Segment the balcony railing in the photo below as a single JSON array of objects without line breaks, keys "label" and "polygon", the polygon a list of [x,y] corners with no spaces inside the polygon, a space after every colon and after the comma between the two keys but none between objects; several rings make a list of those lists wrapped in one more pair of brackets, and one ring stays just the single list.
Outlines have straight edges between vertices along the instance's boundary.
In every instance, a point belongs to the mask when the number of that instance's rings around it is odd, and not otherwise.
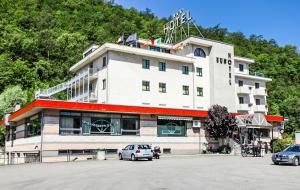
[{"label": "balcony railing", "polygon": [[266,105],[255,105],[253,109],[254,109],[255,112],[267,112],[268,110]]},{"label": "balcony railing", "polygon": [[249,105],[250,104],[238,104],[237,106],[237,110],[244,111],[249,111],[250,110]]},{"label": "balcony railing", "polygon": [[261,77],[265,77],[264,74],[263,74],[259,72],[251,72],[250,70],[249,75]]}]

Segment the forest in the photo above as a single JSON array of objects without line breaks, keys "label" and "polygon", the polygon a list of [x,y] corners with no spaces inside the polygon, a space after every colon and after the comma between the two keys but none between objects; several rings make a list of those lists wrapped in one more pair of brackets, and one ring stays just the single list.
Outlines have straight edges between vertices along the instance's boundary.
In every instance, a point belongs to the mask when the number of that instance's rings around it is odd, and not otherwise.
[{"label": "forest", "polygon": [[[134,8],[126,9],[112,1],[94,0],[0,0],[0,94],[0,118],[10,110],[12,105],[7,105],[7,91],[18,96],[24,105],[34,99],[34,91],[40,88],[46,88],[60,83],[68,79],[73,75],[67,69],[81,59],[83,51],[91,44],[102,44],[106,42],[115,42],[116,37],[123,33],[127,36],[136,31],[139,38],[156,38],[163,37],[163,25],[171,18],[159,18],[152,13],[150,9],[139,11]],[[268,106],[270,115],[282,115],[290,118],[286,125],[285,132],[291,134],[300,129],[300,54],[296,47],[292,45],[279,46],[274,39],[266,39],[260,35],[245,36],[242,32],[231,32],[226,28],[211,23],[213,27],[206,28],[199,26],[202,33],[205,38],[231,43],[235,45],[235,55],[247,57],[254,59],[256,63],[252,65],[251,69],[259,72],[274,80],[268,84]],[[198,31],[194,29],[191,33],[198,36]],[[15,88],[18,93],[13,93]]]}]

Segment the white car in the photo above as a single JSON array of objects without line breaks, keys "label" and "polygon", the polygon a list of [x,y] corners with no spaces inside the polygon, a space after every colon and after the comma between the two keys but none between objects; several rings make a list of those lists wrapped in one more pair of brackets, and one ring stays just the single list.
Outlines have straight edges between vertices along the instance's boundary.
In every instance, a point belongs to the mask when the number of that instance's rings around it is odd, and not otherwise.
[{"label": "white car", "polygon": [[133,144],[127,146],[120,151],[118,155],[119,155],[119,159],[121,160],[125,159],[129,159],[133,161],[135,160],[142,159],[147,159],[150,161],[152,161],[153,156],[153,152],[150,146],[151,145],[145,144]]}]

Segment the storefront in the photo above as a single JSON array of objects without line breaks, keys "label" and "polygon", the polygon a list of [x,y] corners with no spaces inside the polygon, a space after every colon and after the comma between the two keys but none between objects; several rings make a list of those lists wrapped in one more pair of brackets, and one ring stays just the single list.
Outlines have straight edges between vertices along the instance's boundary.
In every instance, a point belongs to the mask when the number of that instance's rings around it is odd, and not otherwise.
[{"label": "storefront", "polygon": [[139,135],[139,128],[140,130],[139,121],[139,115],[124,114],[104,113],[80,112],[60,111],[60,123],[59,127],[61,135]]},{"label": "storefront", "polygon": [[165,116],[158,116],[157,121],[157,136],[160,137],[183,137],[187,135],[187,130],[188,128],[192,128],[193,120],[193,118],[191,117],[185,117]]}]

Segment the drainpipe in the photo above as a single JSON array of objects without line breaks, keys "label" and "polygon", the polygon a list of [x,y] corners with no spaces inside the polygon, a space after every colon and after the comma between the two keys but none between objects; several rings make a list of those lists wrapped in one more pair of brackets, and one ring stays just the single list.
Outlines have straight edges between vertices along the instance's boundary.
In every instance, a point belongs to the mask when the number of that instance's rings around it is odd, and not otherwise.
[{"label": "drainpipe", "polygon": [[43,136],[44,122],[44,110],[42,110],[41,113],[41,137],[40,152],[40,161],[42,164],[43,154]]}]

